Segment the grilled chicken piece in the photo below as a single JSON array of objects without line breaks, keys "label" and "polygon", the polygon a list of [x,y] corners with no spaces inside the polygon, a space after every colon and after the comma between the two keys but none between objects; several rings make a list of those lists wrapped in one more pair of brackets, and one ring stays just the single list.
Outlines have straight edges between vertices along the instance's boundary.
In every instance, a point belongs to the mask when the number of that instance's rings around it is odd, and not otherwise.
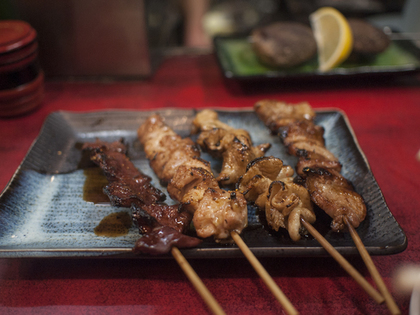
[{"label": "grilled chicken piece", "polygon": [[319,168],[335,170],[336,172],[340,172],[342,168],[342,164],[338,161],[333,161],[318,159],[313,159],[315,160],[309,159],[309,160],[302,158],[300,158],[297,163],[296,166],[296,172],[299,176],[304,177],[307,175],[303,172],[304,167],[305,168]]},{"label": "grilled chicken piece", "polygon": [[225,186],[236,184],[238,180],[244,173],[249,162],[264,155],[267,150],[272,146],[268,143],[254,146],[248,132],[243,129],[235,129],[219,120],[217,112],[210,110],[203,110],[197,114],[193,122],[194,128],[194,132],[200,132],[197,142],[204,151],[209,153],[214,157],[223,159],[221,171],[217,179],[220,185]]},{"label": "grilled chicken piece", "polygon": [[279,128],[288,126],[289,125],[300,120],[307,120],[311,121],[315,117],[315,113],[310,105],[306,102],[299,103],[294,105],[289,104],[285,102],[281,102],[274,100],[261,100],[254,105],[254,109],[258,116],[269,129],[274,133],[278,133]]},{"label": "grilled chicken piece", "polygon": [[241,191],[249,202],[254,202],[258,208],[265,211],[267,222],[274,230],[278,231],[280,227],[287,229],[292,240],[296,241],[300,239],[302,234],[307,234],[307,231],[301,226],[300,219],[301,216],[308,222],[312,224],[316,219],[308,191],[303,187],[293,182],[293,169],[289,166],[284,166],[280,159],[272,157],[265,157],[254,160],[249,166],[246,172],[241,178],[238,184],[238,190]]},{"label": "grilled chicken piece", "polygon": [[327,149],[323,146],[318,145],[308,142],[298,142],[292,144],[288,147],[289,149],[289,153],[298,157],[303,157],[303,158],[315,160],[315,159],[324,160],[335,161],[339,160]]},{"label": "grilled chicken piece", "polygon": [[251,162],[248,166],[246,171],[239,181],[237,185],[238,190],[242,192],[247,200],[254,203],[259,209],[264,209],[266,202],[268,189],[272,181],[287,181],[291,180],[294,173],[293,169],[289,166],[284,166],[282,160],[274,157],[261,157]]},{"label": "grilled chicken piece", "polygon": [[193,220],[194,226],[199,236],[204,238],[214,235],[217,240],[229,239],[231,230],[240,234],[247,225],[247,201],[241,193],[234,191],[227,191],[219,188],[218,189],[209,188],[205,190],[203,197],[198,206],[194,214]]},{"label": "grilled chicken piece", "polygon": [[[193,131],[194,133],[198,133],[204,131],[209,131],[215,129],[223,129],[229,131],[234,130],[234,128],[233,128],[227,124],[222,122],[218,119],[218,115],[216,111],[207,109],[206,109],[204,110],[203,110],[198,113],[193,121]],[[248,133],[244,130],[241,130],[246,134]]]},{"label": "grilled chicken piece", "polygon": [[343,216],[347,216],[351,224],[356,228],[366,216],[366,206],[361,196],[355,192],[352,186],[340,173],[342,166],[337,158],[325,146],[323,138],[323,129],[313,123],[314,117],[307,108],[303,110],[302,103],[294,105],[273,101],[260,101],[254,107],[258,115],[271,130],[280,134],[284,144],[288,147],[289,153],[299,158],[296,168],[310,194],[311,200],[333,218],[331,226],[334,231],[344,230]]},{"label": "grilled chicken piece", "polygon": [[315,117],[315,113],[307,102],[294,105],[272,100],[263,100],[255,104],[254,108],[258,116],[273,133],[278,133],[291,155],[297,156],[299,160],[296,167],[297,174],[303,177],[306,175],[301,170],[306,167],[319,167],[341,171],[341,165],[336,157],[325,147],[324,134],[324,130],[322,126],[315,125],[313,121]]},{"label": "grilled chicken piece", "polygon": [[211,171],[209,163],[200,158],[200,152],[193,141],[189,138],[182,138],[164,123],[162,117],[158,115],[152,115],[145,123],[141,125],[137,132],[139,140],[143,144],[146,156],[150,161],[150,165],[161,181],[163,185],[167,185],[168,183],[175,174],[176,170],[180,165],[187,164],[192,167],[200,167],[205,169]]},{"label": "grilled chicken piece", "polygon": [[284,127],[280,128],[280,135],[282,138],[284,145],[288,146],[294,143],[301,142],[308,142],[313,143],[320,146],[325,146],[324,137],[324,128],[321,126],[315,125],[312,121],[308,120],[299,120],[294,122]]},{"label": "grilled chicken piece", "polygon": [[185,165],[181,165],[173,178],[167,188],[171,198],[183,204],[183,208],[189,212],[194,213],[203,197],[207,188],[218,189],[220,188],[212,173],[202,168],[192,168]]},{"label": "grilled chicken piece", "polygon": [[318,169],[305,168],[303,171],[306,175],[306,186],[314,203],[315,203],[329,215],[333,220],[331,224],[332,231],[341,231],[345,229],[345,224],[342,217],[346,216],[354,228],[357,228],[361,222],[366,218],[366,206],[361,196],[355,192],[351,184],[341,175],[337,171],[318,168]]},{"label": "grilled chicken piece", "polygon": [[226,239],[230,237],[230,231],[242,232],[243,228],[247,226],[247,203],[245,197],[239,192],[222,190],[219,186],[213,174],[201,168],[193,168],[182,165],[178,169],[174,177],[170,182],[168,186],[168,191],[171,197],[181,203],[184,210],[194,214],[193,219],[193,223],[198,236],[205,238],[214,235],[216,240]]},{"label": "grilled chicken piece", "polygon": [[[223,240],[230,237],[230,230],[239,233],[247,226],[247,206],[246,201],[242,194],[232,191],[221,190],[211,171],[210,164],[200,158],[200,152],[193,147],[189,138],[183,139],[165,124],[160,116],[153,114],[138,130],[138,136],[145,149],[147,157],[151,160],[151,165],[156,174],[168,185],[167,189],[172,199],[180,202],[182,209],[194,214],[193,221],[198,236],[205,238],[213,235],[216,241]],[[152,163],[158,159],[160,163]]]},{"label": "grilled chicken piece", "polygon": [[309,166],[314,167],[321,167],[334,170],[341,171],[342,165],[334,155],[327,149],[323,146],[318,145],[314,143],[302,141],[289,145],[288,149],[290,154],[299,157],[296,167],[297,174],[304,177],[305,173],[301,170],[304,168]]},{"label": "grilled chicken piece", "polygon": [[270,185],[268,192],[268,195],[265,207],[266,218],[272,228],[277,231],[281,227],[287,229],[292,240],[294,241],[298,241],[302,234],[308,234],[301,225],[300,217],[302,217],[311,224],[315,222],[316,219],[308,192],[306,188],[292,182],[273,181]]}]

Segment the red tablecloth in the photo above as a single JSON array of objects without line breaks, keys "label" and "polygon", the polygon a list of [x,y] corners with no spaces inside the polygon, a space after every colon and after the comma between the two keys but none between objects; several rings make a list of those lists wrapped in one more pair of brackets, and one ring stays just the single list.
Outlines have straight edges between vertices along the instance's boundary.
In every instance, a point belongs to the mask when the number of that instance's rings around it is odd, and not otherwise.
[{"label": "red tablecloth", "polygon": [[[420,240],[418,213],[420,206],[420,163],[415,157],[420,148],[420,86],[418,77],[391,80],[363,79],[351,82],[309,82],[297,84],[268,83],[264,86],[248,86],[245,91],[228,88],[213,56],[177,56],[163,62],[153,77],[147,80],[131,82],[81,83],[47,82],[45,88],[45,101],[39,109],[25,116],[0,120],[0,189],[4,188],[38,134],[47,115],[56,110],[81,111],[116,109],[130,109],[226,107],[250,107],[261,98],[273,98],[290,102],[309,101],[314,108],[332,107],[342,109],[347,115],[392,213],[407,235],[408,247],[404,252],[390,256],[374,256],[373,260],[404,315],[408,313],[409,297],[395,292],[392,281],[395,270],[405,263],[420,263]],[[209,310],[174,260],[56,259],[0,259],[0,312],[15,314],[117,314],[133,313],[144,314],[206,314]],[[265,258],[260,261],[301,314],[387,314],[386,306],[376,304],[337,264],[332,258]],[[192,266],[227,314],[282,314],[282,308],[245,259],[216,260],[190,260]],[[351,257],[350,262],[373,284],[372,280],[360,257]]]}]

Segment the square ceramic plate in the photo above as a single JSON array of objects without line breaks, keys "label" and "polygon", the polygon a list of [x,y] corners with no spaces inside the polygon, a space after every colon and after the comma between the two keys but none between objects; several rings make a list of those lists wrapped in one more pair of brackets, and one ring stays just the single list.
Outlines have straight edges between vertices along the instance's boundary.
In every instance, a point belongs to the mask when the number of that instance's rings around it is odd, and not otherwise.
[{"label": "square ceramic plate", "polygon": [[357,61],[349,59],[336,68],[324,73],[317,71],[318,65],[316,56],[303,64],[289,69],[277,69],[268,67],[260,63],[252,48],[248,37],[244,36],[229,36],[227,37],[215,37],[214,42],[216,55],[224,76],[227,79],[241,82],[252,81],[278,80],[288,82],[297,79],[315,80],[326,79],[347,79],[370,76],[378,76],[383,77],[389,75],[396,75],[414,73],[420,72],[420,49],[408,40],[398,40],[392,41],[388,49],[372,58],[359,59]]},{"label": "square ceramic plate", "polygon": [[[128,146],[130,158],[139,169],[153,178],[152,184],[166,192],[150,169],[141,146],[136,136],[136,130],[152,112],[144,111],[106,111],[81,113],[61,112],[52,113],[46,120],[39,135],[8,185],[0,196],[0,257],[132,257],[149,258],[147,255],[132,255],[131,249],[139,236],[137,228],[133,225],[126,235],[118,237],[102,237],[95,235],[94,230],[101,220],[109,214],[122,211],[130,213],[129,209],[112,207],[108,204],[97,204],[85,201],[83,197],[85,179],[83,155],[80,149],[82,143],[91,142],[98,138],[108,142],[123,139]],[[371,172],[367,161],[360,149],[345,115],[338,111],[317,111],[316,123],[324,127],[327,146],[343,163],[343,175],[353,182],[355,188],[365,199],[367,206],[367,217],[357,229],[369,253],[373,255],[393,254],[403,251],[407,245],[405,234],[387,207],[380,189]],[[263,220],[255,209],[249,206],[249,226],[242,232],[242,238],[257,256],[317,256],[326,255],[325,250],[311,236],[293,243],[285,231],[273,232],[266,228]],[[282,158],[286,164],[295,165],[295,158],[287,154],[278,137],[270,135],[269,131],[258,119],[252,110],[218,110],[220,119],[234,127],[248,129],[255,144],[269,142],[273,145],[267,154]],[[237,246],[219,244],[207,238],[198,248],[182,250],[186,258],[220,258],[243,257]],[[342,254],[349,255],[358,253],[348,233],[332,233],[329,228],[330,219],[320,210],[314,225]],[[158,111],[170,126],[182,136],[188,136],[196,112],[192,110],[167,109]],[[210,160],[216,174],[220,168],[220,163],[203,154],[203,158]]]}]

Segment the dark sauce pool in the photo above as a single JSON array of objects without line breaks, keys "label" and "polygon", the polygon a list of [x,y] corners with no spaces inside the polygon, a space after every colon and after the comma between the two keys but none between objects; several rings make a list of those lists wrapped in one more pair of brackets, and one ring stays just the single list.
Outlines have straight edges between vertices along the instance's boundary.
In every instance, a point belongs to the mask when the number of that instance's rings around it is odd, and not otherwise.
[{"label": "dark sauce pool", "polygon": [[[98,167],[92,167],[84,169],[85,181],[83,189],[83,201],[90,202],[97,204],[109,204],[109,197],[103,193],[103,189],[108,183],[108,181],[102,170]],[[94,230],[95,235],[102,237],[117,237],[127,235],[133,223],[131,215],[127,212],[123,211],[112,213],[103,218]]]},{"label": "dark sauce pool", "polygon": [[98,225],[94,230],[95,235],[103,237],[117,237],[126,235],[133,224],[133,222],[130,214],[124,211],[119,211],[121,212],[112,213],[103,218]]},{"label": "dark sauce pool", "polygon": [[109,203],[109,197],[103,193],[103,189],[108,183],[107,179],[99,167],[93,167],[84,169],[84,174],[86,178],[83,189],[83,200],[97,204],[104,203]]}]

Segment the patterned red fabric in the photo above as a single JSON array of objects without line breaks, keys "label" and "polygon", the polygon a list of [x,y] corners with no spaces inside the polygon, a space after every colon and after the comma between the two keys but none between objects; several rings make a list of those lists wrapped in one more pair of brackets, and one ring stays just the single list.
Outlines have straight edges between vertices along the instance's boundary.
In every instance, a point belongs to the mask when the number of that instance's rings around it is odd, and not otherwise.
[{"label": "patterned red fabric", "polygon": [[[153,77],[143,81],[103,83],[75,82],[46,82],[44,103],[39,109],[24,116],[0,120],[0,189],[4,188],[38,134],[47,115],[56,110],[83,111],[114,109],[135,109],[139,110],[160,108],[249,107],[262,98],[271,98],[292,102],[307,101],[315,108],[339,108],[346,113],[392,213],[407,235],[408,247],[403,253],[389,256],[374,256],[373,260],[404,315],[408,314],[409,297],[397,293],[392,285],[392,278],[397,268],[406,263],[420,263],[420,240],[418,212],[420,208],[420,163],[415,157],[420,148],[420,80],[417,76],[384,80],[361,78],[356,81],[336,81],[287,83],[275,82],[250,85],[244,90],[226,84],[214,56],[178,56],[163,62]],[[21,314],[207,314],[209,310],[174,260],[60,259],[0,259],[0,313]],[[259,260],[301,314],[388,314],[386,306],[376,304],[332,258],[268,258]],[[283,314],[282,308],[245,259],[216,260],[190,260],[192,266],[227,314]],[[360,257],[352,257],[350,261],[372,284],[373,282]]]}]

